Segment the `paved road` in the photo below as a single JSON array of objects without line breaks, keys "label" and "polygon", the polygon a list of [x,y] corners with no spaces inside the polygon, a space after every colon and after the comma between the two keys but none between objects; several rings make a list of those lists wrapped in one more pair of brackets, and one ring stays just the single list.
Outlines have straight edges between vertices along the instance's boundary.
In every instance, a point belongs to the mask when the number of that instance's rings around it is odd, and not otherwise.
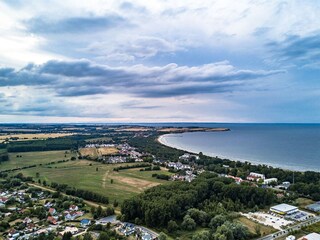
[{"label": "paved road", "polygon": [[279,238],[284,236],[288,234],[293,231],[300,230],[302,227],[310,225],[316,223],[320,221],[320,216],[317,216],[308,220],[297,224],[291,227],[284,230],[281,230],[275,233],[262,237],[256,240],[271,240]]}]

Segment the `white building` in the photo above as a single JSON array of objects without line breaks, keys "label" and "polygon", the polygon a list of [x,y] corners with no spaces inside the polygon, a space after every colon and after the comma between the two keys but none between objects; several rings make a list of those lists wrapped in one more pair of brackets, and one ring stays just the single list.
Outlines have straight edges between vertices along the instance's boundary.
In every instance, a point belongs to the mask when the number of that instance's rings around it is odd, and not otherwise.
[{"label": "white building", "polygon": [[277,178],[268,178],[270,179],[265,179],[264,182],[264,184],[269,184],[275,182],[279,181],[278,180]]},{"label": "white building", "polygon": [[266,175],[253,172],[249,172],[251,173],[247,176],[247,180],[252,181],[259,181],[260,179],[265,180],[265,176]]},{"label": "white building", "polygon": [[286,240],[296,240],[295,236],[291,235],[287,237],[286,236]]},{"label": "white building", "polygon": [[285,215],[292,214],[298,211],[298,207],[297,207],[291,205],[285,204],[280,204],[275,206],[274,206],[270,208],[270,212],[271,211],[278,214]]},{"label": "white building", "polygon": [[320,238],[320,234],[314,233],[310,233],[312,234],[309,234],[299,239],[300,240],[319,240]]}]

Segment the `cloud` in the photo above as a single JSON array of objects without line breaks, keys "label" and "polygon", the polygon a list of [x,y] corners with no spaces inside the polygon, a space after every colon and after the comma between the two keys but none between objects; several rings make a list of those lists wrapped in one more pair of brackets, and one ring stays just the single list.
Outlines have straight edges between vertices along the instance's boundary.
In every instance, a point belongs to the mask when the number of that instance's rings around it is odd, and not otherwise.
[{"label": "cloud", "polygon": [[33,18],[25,22],[26,25],[29,31],[33,33],[48,34],[74,33],[84,34],[88,32],[94,32],[98,30],[104,30],[117,27],[122,26],[128,23],[124,18],[118,15],[109,15],[105,16],[91,16],[81,17],[83,16],[75,17],[69,17],[56,20],[57,19],[50,19],[47,17],[42,16]]},{"label": "cloud", "polygon": [[320,33],[314,33],[314,34],[306,36],[291,35],[286,37],[283,41],[275,42],[277,41],[270,42],[268,45],[272,50],[275,54],[277,61],[282,62],[292,63],[303,67],[309,67],[313,68],[314,66],[316,69],[320,62]]},{"label": "cloud", "polygon": [[175,53],[179,51],[184,51],[185,49],[181,46],[173,41],[169,41],[163,38],[151,36],[128,36],[128,40],[124,41],[115,42],[111,45],[109,40],[108,42],[105,41],[92,43],[87,47],[82,50],[85,52],[93,53],[99,55],[99,57],[96,57],[111,62],[131,62],[137,59],[144,59],[156,56],[162,54],[168,54]]},{"label": "cloud", "polygon": [[230,91],[234,91],[237,86],[247,85],[247,81],[267,77],[285,72],[281,70],[242,70],[236,68],[226,61],[191,67],[174,64],[153,67],[142,65],[115,67],[95,64],[87,60],[65,61],[52,60],[40,65],[29,64],[24,68],[18,71],[6,68],[0,69],[1,76],[0,81],[0,86],[29,86],[44,87],[53,90],[56,95],[68,97],[125,92],[125,93],[137,96],[150,98],[169,97],[207,93],[213,93]]}]

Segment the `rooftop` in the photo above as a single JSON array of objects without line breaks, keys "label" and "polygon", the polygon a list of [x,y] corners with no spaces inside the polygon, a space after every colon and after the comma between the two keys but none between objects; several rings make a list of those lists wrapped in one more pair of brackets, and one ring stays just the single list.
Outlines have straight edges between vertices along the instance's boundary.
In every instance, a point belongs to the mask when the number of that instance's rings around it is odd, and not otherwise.
[{"label": "rooftop", "polygon": [[271,207],[271,210],[273,210],[281,212],[288,212],[294,210],[298,209],[296,208],[298,207],[287,204],[283,204],[285,203],[281,204]]}]

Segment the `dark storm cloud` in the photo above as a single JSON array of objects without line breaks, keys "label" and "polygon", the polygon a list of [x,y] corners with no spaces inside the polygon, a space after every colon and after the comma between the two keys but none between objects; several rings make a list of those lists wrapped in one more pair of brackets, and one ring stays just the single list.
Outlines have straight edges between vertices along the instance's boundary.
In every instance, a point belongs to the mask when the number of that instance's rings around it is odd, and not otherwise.
[{"label": "dark storm cloud", "polygon": [[320,64],[320,33],[311,35],[307,36],[303,36],[293,35],[286,37],[286,39],[280,42],[271,42],[267,45],[273,50],[278,61],[289,61],[297,65],[302,66],[311,66],[315,64]]},{"label": "dark storm cloud", "polygon": [[114,93],[123,93],[135,95],[142,97],[151,98],[170,97],[206,93],[215,93],[233,91],[239,86],[247,85],[247,81],[282,73],[284,72],[280,70],[272,70],[268,71],[262,70],[237,70],[229,62],[223,62],[191,67],[173,64],[157,67],[151,67],[140,65],[125,67],[113,67],[102,65],[97,65],[85,60],[77,61],[49,61],[41,65],[34,65],[30,64],[19,71],[15,71],[12,69],[0,69],[0,86],[20,86],[18,85],[46,87],[53,90],[57,95],[67,97]]},{"label": "dark storm cloud", "polygon": [[127,24],[127,21],[122,17],[118,15],[110,15],[106,16],[97,16],[77,17],[73,17],[56,20],[51,20],[47,18],[43,17],[32,18],[25,23],[29,31],[35,33],[53,34],[56,33],[72,33],[76,32],[79,33],[83,32],[84,33],[90,31],[97,31],[97,30],[113,28],[118,26]]}]

